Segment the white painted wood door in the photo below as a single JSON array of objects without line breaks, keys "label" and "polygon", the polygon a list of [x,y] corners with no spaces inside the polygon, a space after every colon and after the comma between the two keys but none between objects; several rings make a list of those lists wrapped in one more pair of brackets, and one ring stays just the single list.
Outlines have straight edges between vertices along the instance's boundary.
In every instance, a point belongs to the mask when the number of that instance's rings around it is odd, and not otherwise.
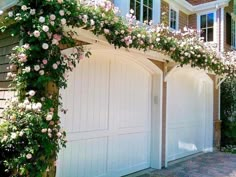
[{"label": "white painted wood door", "polygon": [[117,177],[150,167],[150,119],[151,77],[149,73],[137,64],[125,60],[114,54],[100,53],[96,52],[90,59],[83,60],[78,66],[70,75],[67,89],[61,92],[63,100],[64,106],[68,111],[67,115],[63,115],[63,121],[62,123],[67,131],[67,137],[68,141],[67,148],[62,150],[59,157],[57,172],[57,177]]},{"label": "white painted wood door", "polygon": [[167,162],[171,161],[190,155],[203,151],[208,148],[212,146],[212,136],[213,114],[212,105],[213,95],[212,93],[213,89],[212,85],[198,78],[201,77],[199,73],[191,73],[191,69],[190,71],[184,72],[182,71],[176,72],[169,79],[167,83],[168,90],[167,95],[167,137]]}]

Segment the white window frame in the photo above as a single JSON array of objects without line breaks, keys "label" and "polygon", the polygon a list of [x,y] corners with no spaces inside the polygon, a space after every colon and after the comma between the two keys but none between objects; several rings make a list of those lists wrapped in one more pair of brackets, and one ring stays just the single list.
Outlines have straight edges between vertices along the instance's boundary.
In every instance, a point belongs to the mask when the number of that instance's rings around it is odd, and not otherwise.
[{"label": "white window frame", "polygon": [[201,21],[201,15],[206,15],[212,13],[213,13],[214,17],[213,33],[213,41],[207,41],[205,42],[214,43],[218,43],[219,40],[217,39],[220,37],[217,37],[217,33],[220,32],[216,29],[218,29],[217,26],[218,25],[217,22],[216,10],[213,10],[209,11],[205,11],[197,14],[197,29],[200,33],[201,27],[201,23],[200,25]]},{"label": "white window frame", "polygon": [[[143,15],[143,9],[144,3],[143,5],[143,0],[139,0],[140,2],[140,7],[141,5],[140,11],[140,15],[139,13],[140,16],[139,22],[140,20],[140,22],[144,22]],[[150,19],[153,20],[154,14],[153,12],[154,8],[154,1],[156,0],[152,0],[153,2],[152,3],[152,7],[150,7],[152,11],[152,19]],[[130,1],[129,0],[129,2],[130,2]],[[134,10],[134,9],[133,8],[133,10]],[[149,21],[150,21],[150,20],[149,20]]]},{"label": "white window frame", "polygon": [[[179,30],[179,9],[176,8],[171,5],[170,4],[169,11],[169,26],[171,30]],[[172,28],[171,28],[170,24],[171,26],[171,10],[175,11],[176,13],[176,29]]]},{"label": "white window frame", "polygon": [[[161,22],[161,0],[153,0],[153,24],[157,24]],[[121,16],[125,17],[126,15],[130,13],[130,0],[115,0],[113,1],[116,7],[120,7],[118,8],[121,9]]]}]

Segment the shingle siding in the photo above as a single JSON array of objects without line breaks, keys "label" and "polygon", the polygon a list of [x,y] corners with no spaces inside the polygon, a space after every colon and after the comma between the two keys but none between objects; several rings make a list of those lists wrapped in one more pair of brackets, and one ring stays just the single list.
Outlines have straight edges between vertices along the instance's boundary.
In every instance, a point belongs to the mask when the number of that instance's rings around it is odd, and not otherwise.
[{"label": "shingle siding", "polygon": [[188,15],[181,11],[179,11],[179,29],[182,29],[186,26],[188,26]]},{"label": "shingle siding", "polygon": [[163,0],[161,0],[161,23],[164,23],[165,25],[169,25],[169,4]]},{"label": "shingle siding", "polygon": [[13,91],[9,91],[9,88],[10,80],[6,80],[6,78],[8,71],[7,67],[9,67],[9,60],[8,55],[10,54],[13,47],[19,44],[19,41],[17,37],[11,37],[9,33],[0,33],[0,118],[5,104],[5,100],[13,96],[14,92]]}]

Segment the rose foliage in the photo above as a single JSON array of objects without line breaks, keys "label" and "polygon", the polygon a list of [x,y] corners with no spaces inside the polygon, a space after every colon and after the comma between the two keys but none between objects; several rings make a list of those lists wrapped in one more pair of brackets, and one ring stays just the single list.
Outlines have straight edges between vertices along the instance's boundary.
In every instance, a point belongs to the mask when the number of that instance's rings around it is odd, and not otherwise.
[{"label": "rose foliage", "polygon": [[[61,147],[66,144],[65,134],[60,125],[60,119],[58,115],[60,100],[56,93],[48,90],[50,84],[53,83],[58,90],[66,86],[67,72],[71,71],[78,61],[85,55],[89,55],[89,52],[85,52],[82,46],[75,47],[76,43],[74,39],[75,35],[81,35],[74,32],[72,28],[77,27],[89,30],[96,35],[104,35],[109,43],[117,47],[134,48],[146,51],[153,50],[170,56],[170,60],[174,61],[182,66],[189,65],[203,69],[216,74],[231,77],[235,77],[235,53],[219,54],[212,47],[204,43],[195,30],[185,28],[183,31],[172,32],[162,24],[158,25],[152,25],[149,23],[140,23],[136,21],[132,11],[124,20],[119,14],[119,10],[108,1],[102,1],[98,4],[88,4],[78,3],[74,0],[19,0],[19,4],[11,10],[5,20],[14,20],[11,24],[12,34],[19,35],[22,45],[14,48],[10,56],[11,70],[8,74],[8,78],[13,80],[12,86],[16,91],[16,98],[10,99],[4,112],[4,120],[0,127],[0,148],[3,152],[1,158],[5,168],[11,176],[24,176],[41,177],[46,170],[50,170],[54,165],[54,160]],[[70,56],[62,54],[61,46],[74,47],[74,51]],[[70,26],[72,30],[64,30],[63,26]]]}]

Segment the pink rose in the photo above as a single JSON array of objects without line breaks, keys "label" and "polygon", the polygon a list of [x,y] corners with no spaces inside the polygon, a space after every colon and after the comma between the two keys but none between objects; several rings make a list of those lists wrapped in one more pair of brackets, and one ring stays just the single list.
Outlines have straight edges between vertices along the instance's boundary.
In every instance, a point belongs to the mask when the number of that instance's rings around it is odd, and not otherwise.
[{"label": "pink rose", "polygon": [[26,62],[27,60],[27,56],[24,54],[19,54],[18,57],[20,62]]},{"label": "pink rose", "polygon": [[44,65],[45,65],[49,62],[45,59],[42,60],[44,61],[42,61]]},{"label": "pink rose", "polygon": [[61,35],[57,34],[54,34],[53,37],[55,39],[58,41],[62,40],[61,39]]}]

